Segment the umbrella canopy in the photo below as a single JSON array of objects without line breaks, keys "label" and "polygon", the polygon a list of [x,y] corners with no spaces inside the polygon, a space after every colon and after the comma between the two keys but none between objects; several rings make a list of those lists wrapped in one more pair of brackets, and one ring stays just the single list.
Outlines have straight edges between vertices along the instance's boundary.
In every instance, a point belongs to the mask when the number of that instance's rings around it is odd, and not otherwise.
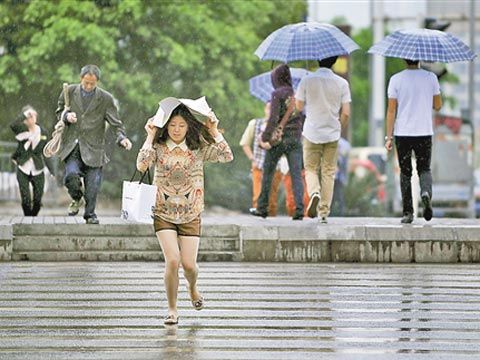
[{"label": "umbrella canopy", "polygon": [[409,30],[398,30],[389,35],[369,49],[368,53],[390,57],[431,62],[441,62],[445,63],[461,61],[472,61],[476,56],[470,48],[458,38],[448,33],[437,30],[423,29],[411,29]]},{"label": "umbrella canopy", "polygon": [[[255,97],[259,99],[264,102],[271,100],[271,95],[274,89],[271,79],[271,72],[266,72],[251,78],[249,81],[250,93]],[[304,69],[300,68],[290,68],[291,75],[293,88],[296,89],[301,79],[310,72]]]},{"label": "umbrella canopy", "polygon": [[334,56],[348,55],[360,47],[339,29],[333,25],[315,22],[303,22],[301,23],[287,25],[273,32],[261,43],[254,54],[262,60],[275,60],[287,63],[292,61],[301,60],[319,60]]}]

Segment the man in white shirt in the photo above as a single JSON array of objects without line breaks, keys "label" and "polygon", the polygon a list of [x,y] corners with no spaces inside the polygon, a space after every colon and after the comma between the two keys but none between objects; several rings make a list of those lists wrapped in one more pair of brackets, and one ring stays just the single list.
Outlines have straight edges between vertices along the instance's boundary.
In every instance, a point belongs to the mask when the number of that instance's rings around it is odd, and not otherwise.
[{"label": "man in white shirt", "polygon": [[296,105],[298,110],[302,111],[306,102],[306,118],[303,130],[303,150],[306,184],[310,199],[307,209],[307,215],[313,218],[320,216],[322,223],[326,223],[332,200],[337,161],[337,149],[342,127],[346,127],[349,119],[351,98],[349,86],[347,81],[333,72],[331,68],[336,61],[338,57],[331,57],[319,61],[319,69],[315,72],[306,76],[301,80],[296,93]]},{"label": "man in white shirt", "polygon": [[442,105],[439,82],[434,73],[419,68],[419,61],[405,60],[407,65],[406,69],[392,76],[388,86],[388,106],[387,110],[385,146],[389,152],[392,148],[393,136],[395,141],[401,173],[400,179],[403,207],[403,217],[400,223],[413,223],[413,209],[411,184],[412,166],[412,150],[415,154],[418,175],[420,180],[421,197],[424,208],[423,216],[427,221],[431,220],[433,213],[431,204],[432,192],[432,176],[430,168],[433,130],[432,117],[432,108],[438,111]]}]

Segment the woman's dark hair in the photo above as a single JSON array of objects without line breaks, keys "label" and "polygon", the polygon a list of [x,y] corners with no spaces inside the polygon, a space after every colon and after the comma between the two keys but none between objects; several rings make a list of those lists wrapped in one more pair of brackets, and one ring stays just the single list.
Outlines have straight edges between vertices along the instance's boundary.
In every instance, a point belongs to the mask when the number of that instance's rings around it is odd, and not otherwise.
[{"label": "woman's dark hair", "polygon": [[419,60],[416,60],[404,59],[408,66],[409,65],[417,65],[419,64]]},{"label": "woman's dark hair", "polygon": [[319,67],[330,68],[334,65],[337,60],[338,56],[334,56],[332,57],[326,58],[319,60],[318,61]]},{"label": "woman's dark hair", "polygon": [[194,116],[186,106],[181,104],[172,111],[169,119],[163,128],[160,128],[157,132],[154,143],[165,143],[168,138],[168,126],[172,118],[176,116],[181,116],[186,121],[188,128],[185,139],[187,147],[191,150],[195,150],[204,146],[207,144],[211,144],[215,142],[214,138],[209,133],[205,125],[196,120]]}]

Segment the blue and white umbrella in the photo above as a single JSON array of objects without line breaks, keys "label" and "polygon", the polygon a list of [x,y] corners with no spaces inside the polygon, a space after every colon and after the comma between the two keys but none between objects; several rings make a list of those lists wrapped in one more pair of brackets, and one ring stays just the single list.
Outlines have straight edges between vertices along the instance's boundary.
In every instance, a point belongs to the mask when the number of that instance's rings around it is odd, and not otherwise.
[{"label": "blue and white umbrella", "polygon": [[408,30],[398,30],[389,35],[369,49],[368,53],[381,55],[387,57],[392,57],[413,60],[417,60],[429,62],[440,62],[445,63],[461,61],[472,61],[476,56],[470,48],[458,38],[448,33],[437,30],[423,29],[410,29]]},{"label": "blue and white umbrella", "polygon": [[360,48],[355,42],[336,27],[329,24],[313,22],[305,22],[301,23],[287,25],[271,33],[260,45],[256,50],[254,54],[262,60],[274,60],[286,63],[298,60],[319,60],[335,56],[347,55]]},{"label": "blue and white umbrella", "polygon": [[[271,79],[271,72],[266,72],[251,78],[249,81],[250,94],[262,101],[265,102],[269,101],[271,99],[271,95],[274,89]],[[296,89],[301,79],[305,76],[311,72],[301,68],[290,68],[291,75],[293,88]]]}]

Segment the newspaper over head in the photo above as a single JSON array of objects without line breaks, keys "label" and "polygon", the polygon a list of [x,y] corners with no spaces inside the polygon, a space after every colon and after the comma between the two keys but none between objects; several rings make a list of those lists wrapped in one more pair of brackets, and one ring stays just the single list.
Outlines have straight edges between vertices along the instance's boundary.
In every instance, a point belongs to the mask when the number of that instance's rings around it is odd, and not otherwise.
[{"label": "newspaper over head", "polygon": [[217,123],[218,122],[212,110],[208,104],[206,100],[205,96],[204,96],[195,100],[191,99],[180,99],[173,97],[168,97],[164,99],[159,102],[159,107],[156,113],[153,118],[153,125],[158,127],[163,128],[168,121],[174,109],[181,104],[185,105],[199,121],[202,118],[214,116],[213,117]]}]

